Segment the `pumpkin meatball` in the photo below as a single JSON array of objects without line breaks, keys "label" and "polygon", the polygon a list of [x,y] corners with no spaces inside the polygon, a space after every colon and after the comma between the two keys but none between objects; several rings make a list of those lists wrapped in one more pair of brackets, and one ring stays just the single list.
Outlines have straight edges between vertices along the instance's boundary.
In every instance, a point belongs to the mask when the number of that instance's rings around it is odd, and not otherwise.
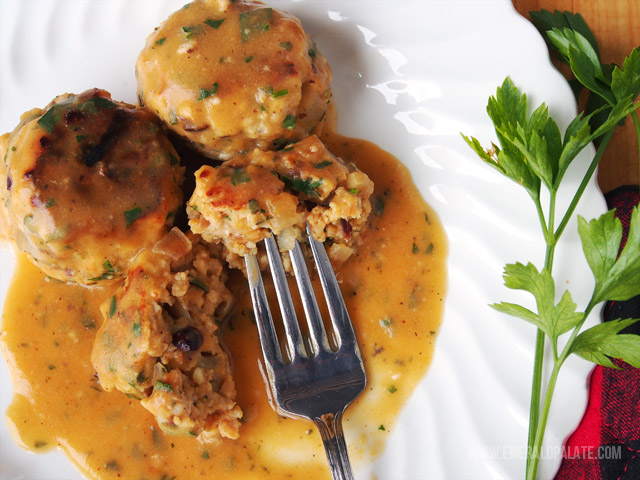
[{"label": "pumpkin meatball", "polygon": [[102,387],[106,390],[116,389],[130,396],[141,399],[141,405],[153,414],[162,430],[171,435],[194,436],[204,442],[216,442],[220,437],[237,438],[242,411],[235,401],[236,393],[228,356],[219,343],[217,335],[218,325],[232,306],[232,295],[225,286],[226,273],[218,256],[219,246],[205,244],[195,235],[186,236],[176,227],[153,247],[140,253],[133,262],[124,283],[102,307],[104,322],[97,333],[91,357]]},{"label": "pumpkin meatball", "polygon": [[196,0],[171,15],[148,39],[137,60],[136,71],[140,103],[149,107],[175,132],[191,141],[194,147],[209,157],[226,160],[237,153],[259,147],[263,149],[277,149],[292,141],[299,140],[312,133],[320,133],[331,96],[330,88],[331,72],[329,65],[295,17],[254,1]]},{"label": "pumpkin meatball", "polygon": [[354,247],[358,245],[361,232],[365,230],[371,207],[369,199],[373,191],[373,182],[352,164],[347,164],[332,154],[316,136],[311,136],[278,152],[256,149],[246,155],[238,156],[217,167],[203,166],[196,173],[196,187],[187,207],[190,228],[209,242],[223,243],[228,251],[226,259],[233,267],[242,268],[242,255],[257,253],[256,243],[273,234],[278,235],[281,250],[292,249],[294,240],[304,238],[305,224],[309,223],[313,237],[320,241],[329,241],[328,253],[335,264],[343,263],[353,252]]},{"label": "pumpkin meatball", "polygon": [[59,280],[86,283],[118,277],[127,270],[127,264],[143,247],[152,245],[166,233],[182,201],[181,183],[183,172],[176,152],[162,131],[162,126],[151,112],[112,100],[106,91],[95,89],[76,95],[67,94],[57,97],[44,110],[35,109],[24,114],[20,123],[12,133],[3,136],[0,147],[2,151],[0,199],[0,224],[5,234],[47,274]]}]

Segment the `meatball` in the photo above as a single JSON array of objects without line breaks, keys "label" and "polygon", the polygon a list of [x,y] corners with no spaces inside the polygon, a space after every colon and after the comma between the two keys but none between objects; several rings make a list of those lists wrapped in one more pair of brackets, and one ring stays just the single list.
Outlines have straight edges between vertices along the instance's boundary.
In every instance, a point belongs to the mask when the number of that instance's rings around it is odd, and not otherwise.
[{"label": "meatball", "polygon": [[124,283],[102,307],[104,322],[97,333],[91,358],[102,387],[106,390],[116,389],[132,397],[141,399],[141,405],[153,414],[162,430],[171,435],[195,436],[203,442],[216,442],[220,437],[237,438],[242,411],[235,401],[236,393],[228,356],[219,343],[217,335],[218,325],[232,304],[232,295],[225,286],[226,274],[218,257],[219,246],[203,244],[196,235],[185,236],[179,229],[175,228],[152,248],[141,252],[132,263]]},{"label": "meatball", "polygon": [[151,112],[112,100],[106,91],[95,89],[76,95],[67,94],[57,97],[44,110],[35,109],[24,114],[15,130],[3,136],[0,146],[3,161],[0,165],[2,184],[0,188],[0,223],[7,237],[49,276],[65,281],[91,283],[117,277],[127,270],[127,264],[143,247],[154,244],[167,232],[174,216],[182,203],[181,183],[183,174],[176,151],[162,131],[162,125]]},{"label": "meatball", "polygon": [[361,232],[365,230],[371,209],[370,198],[373,191],[373,182],[352,164],[347,164],[332,154],[316,136],[311,136],[278,152],[255,149],[247,155],[238,156],[217,167],[203,166],[196,173],[196,187],[187,207],[190,228],[209,242],[223,243],[228,251],[226,260],[233,266],[242,268],[242,255],[257,252],[256,243],[273,234],[278,235],[281,250],[293,248],[293,240],[304,238],[305,222],[309,223],[313,237],[320,241],[330,240],[329,254],[334,263],[340,264],[348,258],[359,241]]},{"label": "meatball", "polygon": [[148,38],[136,64],[139,101],[154,111],[171,129],[192,142],[193,146],[208,157],[226,160],[238,153],[258,147],[265,149],[279,149],[288,142],[299,140],[311,133],[320,133],[331,96],[331,71],[327,62],[304,31],[298,19],[254,1],[196,0],[173,14]]}]

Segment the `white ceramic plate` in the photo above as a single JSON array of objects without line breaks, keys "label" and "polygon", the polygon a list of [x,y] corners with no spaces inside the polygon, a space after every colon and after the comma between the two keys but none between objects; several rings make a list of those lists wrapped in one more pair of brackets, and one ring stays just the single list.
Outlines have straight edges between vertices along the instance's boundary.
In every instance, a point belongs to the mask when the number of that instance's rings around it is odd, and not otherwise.
[{"label": "white ceramic plate", "polygon": [[[545,101],[563,127],[575,114],[574,100],[564,79],[551,67],[544,43],[532,26],[514,11],[509,0],[479,1],[318,0],[292,1],[279,0],[270,2],[299,16],[333,67],[335,102],[339,111],[339,133],[374,141],[406,164],[426,201],[436,209],[449,237],[448,288],[445,316],[432,367],[403,412],[384,454],[358,476],[368,479],[373,471],[380,479],[505,479],[523,477],[531,370],[535,331],[524,323],[495,313],[486,305],[499,300],[530,301],[502,287],[502,265],[516,261],[542,263],[544,250],[533,205],[522,190],[480,162],[461,140],[460,131],[488,142],[494,135],[485,111],[487,99],[508,74],[528,96],[532,105]],[[134,63],[148,33],[186,0],[38,1],[0,0],[0,133],[13,130],[22,111],[45,104],[62,92],[79,92],[95,86],[110,90],[116,99],[135,102]],[[559,465],[561,440],[578,424],[586,404],[586,379],[590,366],[579,360],[569,360],[562,371],[547,433],[540,478],[550,478]],[[16,448],[3,421],[0,427],[0,480],[79,478],[78,473],[60,453],[35,456]],[[576,301],[583,306],[591,286],[584,278],[590,278],[573,223],[558,251],[556,273],[571,286]],[[578,212],[592,218],[605,210],[602,197],[593,182],[586,192]],[[13,268],[12,252],[0,249],[0,290],[4,296]],[[13,394],[5,364],[0,361],[0,410],[5,411]],[[593,152],[589,148],[568,173],[567,182],[574,188]]]}]

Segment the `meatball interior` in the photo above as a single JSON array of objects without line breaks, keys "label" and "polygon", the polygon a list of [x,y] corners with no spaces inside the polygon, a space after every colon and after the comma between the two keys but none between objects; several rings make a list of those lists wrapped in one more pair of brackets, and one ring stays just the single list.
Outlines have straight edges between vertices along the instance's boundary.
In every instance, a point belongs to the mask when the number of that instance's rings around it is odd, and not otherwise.
[{"label": "meatball interior", "polygon": [[365,229],[368,216],[371,210],[370,197],[373,191],[373,182],[352,164],[347,164],[330,152],[317,136],[311,136],[278,152],[255,149],[249,154],[236,157],[217,167],[203,166],[196,173],[196,187],[188,203],[189,224],[193,232],[200,234],[206,241],[224,244],[228,251],[226,259],[234,267],[242,267],[242,256],[248,253],[257,254],[256,243],[273,234],[278,235],[281,250],[292,249],[294,240],[304,238],[305,222],[309,223],[314,238],[321,241],[330,240],[329,255],[337,263],[342,263],[350,256],[358,242],[360,234]]},{"label": "meatball interior", "polygon": [[220,437],[237,438],[242,411],[235,401],[236,393],[228,356],[219,343],[217,335],[218,324],[232,305],[232,295],[225,286],[226,274],[218,255],[220,247],[202,243],[196,235],[187,236],[175,228],[152,249],[144,250],[133,262],[124,283],[102,307],[104,322],[97,333],[92,353],[92,362],[104,390],[116,389],[141,400],[142,405],[153,414],[162,430],[171,435],[197,436],[202,442],[216,442]]},{"label": "meatball interior", "polygon": [[321,131],[330,97],[331,69],[296,18],[255,1],[197,0],[172,14],[148,39],[136,63],[139,101],[154,111],[171,129],[193,142],[193,146],[209,157],[225,160],[238,153],[258,146],[264,149],[278,149],[287,143]]},{"label": "meatball interior", "polygon": [[128,262],[140,249],[153,244],[164,235],[182,201],[181,181],[183,173],[177,153],[162,131],[162,126],[151,112],[112,100],[106,91],[94,89],[77,95],[67,94],[59,96],[43,110],[35,109],[23,115],[17,129],[3,137],[4,152],[0,172],[3,178],[0,212],[5,234],[47,274],[60,280],[87,283],[114,278],[126,271]]}]

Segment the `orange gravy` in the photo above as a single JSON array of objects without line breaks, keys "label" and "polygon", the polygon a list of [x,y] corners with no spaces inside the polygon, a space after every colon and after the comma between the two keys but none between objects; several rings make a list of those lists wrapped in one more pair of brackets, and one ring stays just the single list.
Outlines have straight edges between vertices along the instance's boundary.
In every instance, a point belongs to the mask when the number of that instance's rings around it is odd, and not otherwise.
[{"label": "orange gravy", "polygon": [[[311,422],[280,417],[270,406],[259,366],[261,354],[244,279],[236,277],[231,287],[238,297],[238,305],[221,338],[231,354],[238,395],[244,414],[239,440],[224,440],[218,445],[199,444],[195,439],[165,436],[155,425],[152,416],[135,401],[118,392],[102,392],[90,362],[92,342],[101,318],[98,305],[111,295],[116,285],[88,288],[50,280],[24,257],[20,256],[3,312],[1,346],[12,375],[15,395],[7,414],[7,422],[17,442],[27,450],[42,451],[57,447],[63,450],[85,476],[91,479],[178,480],[197,478],[302,478],[306,480],[330,478],[320,437]],[[420,196],[407,171],[396,159],[369,142],[332,135],[323,138],[333,153],[358,165],[376,184],[370,228],[360,249],[337,273],[356,330],[368,377],[367,389],[346,411],[344,423],[351,456],[356,466],[381,453],[400,409],[423,376],[431,359],[443,308],[445,278],[446,239],[439,221]]]}]

